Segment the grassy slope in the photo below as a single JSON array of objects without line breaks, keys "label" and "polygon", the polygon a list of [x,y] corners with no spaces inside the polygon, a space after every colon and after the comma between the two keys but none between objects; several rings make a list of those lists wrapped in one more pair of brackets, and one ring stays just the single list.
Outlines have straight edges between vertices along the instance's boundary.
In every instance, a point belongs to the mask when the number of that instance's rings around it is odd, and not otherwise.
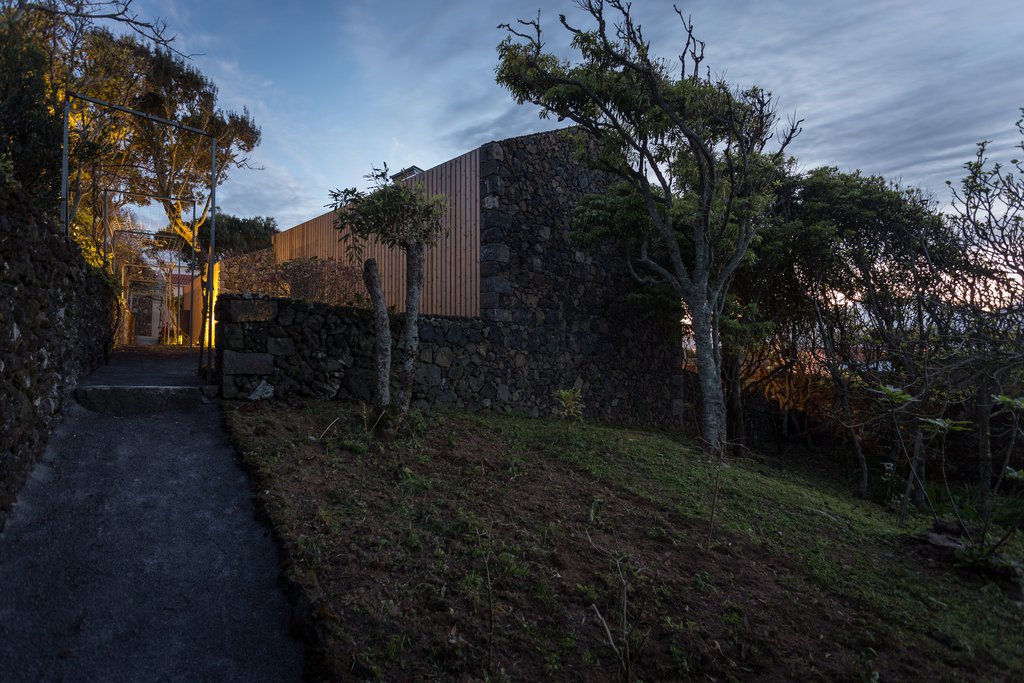
[{"label": "grassy slope", "polygon": [[1024,676],[1024,621],[1021,610],[996,587],[961,573],[944,557],[893,525],[890,515],[806,474],[787,473],[750,460],[732,461],[721,473],[716,533],[707,550],[708,518],[716,468],[675,436],[585,424],[570,427],[556,421],[445,413],[383,449],[368,441],[360,414],[330,402],[297,408],[258,404],[232,413],[228,420],[243,459],[256,476],[257,495],[283,543],[288,572],[311,595],[328,673],[348,678],[557,679],[614,680],[626,665],[637,679],[869,679],[994,680]]}]

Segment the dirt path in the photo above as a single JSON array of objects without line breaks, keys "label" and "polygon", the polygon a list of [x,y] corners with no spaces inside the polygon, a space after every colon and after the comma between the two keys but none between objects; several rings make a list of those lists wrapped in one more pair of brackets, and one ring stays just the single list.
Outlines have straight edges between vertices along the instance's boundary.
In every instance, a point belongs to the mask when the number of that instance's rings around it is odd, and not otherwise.
[{"label": "dirt path", "polygon": [[[234,454],[222,431],[218,404],[200,402],[197,386],[192,401],[180,400],[189,394],[182,385],[178,397],[156,412],[132,415],[99,414],[73,404],[51,438],[48,449],[19,496],[0,538],[0,677],[5,681],[68,680],[216,680],[221,681],[300,680],[303,648],[287,636],[288,604],[277,586],[279,568],[276,548],[266,529],[254,520],[249,480],[234,462]],[[111,365],[97,373],[103,383],[118,384],[127,408],[140,405],[123,386],[144,383],[145,358],[115,359]],[[176,361],[164,359],[164,378]],[[136,373],[123,364],[138,363]]]}]

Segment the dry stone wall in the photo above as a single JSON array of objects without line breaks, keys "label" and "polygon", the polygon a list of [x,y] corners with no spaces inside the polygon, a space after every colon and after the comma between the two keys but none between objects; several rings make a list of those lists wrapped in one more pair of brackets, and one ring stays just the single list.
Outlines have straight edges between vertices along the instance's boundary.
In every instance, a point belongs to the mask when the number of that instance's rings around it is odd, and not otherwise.
[{"label": "dry stone wall", "polygon": [[[580,388],[587,415],[596,419],[663,426],[679,426],[680,351],[678,335],[651,326],[628,304],[625,295],[633,286],[620,253],[610,248],[583,244],[573,236],[574,208],[581,197],[607,188],[612,180],[574,160],[575,145],[558,131],[491,143],[481,148],[481,318],[421,317],[421,348],[413,399],[421,405],[443,405],[547,415],[557,411],[556,389]],[[369,311],[262,297],[221,296],[218,303],[218,341],[225,398],[309,396],[368,400],[372,379],[372,321]]]},{"label": "dry stone wall", "polygon": [[111,343],[116,300],[113,288],[84,262],[77,246],[60,234],[58,227],[30,206],[26,196],[17,191],[0,172],[0,388],[0,526],[19,488],[44,448],[50,432],[79,379],[102,363]]}]

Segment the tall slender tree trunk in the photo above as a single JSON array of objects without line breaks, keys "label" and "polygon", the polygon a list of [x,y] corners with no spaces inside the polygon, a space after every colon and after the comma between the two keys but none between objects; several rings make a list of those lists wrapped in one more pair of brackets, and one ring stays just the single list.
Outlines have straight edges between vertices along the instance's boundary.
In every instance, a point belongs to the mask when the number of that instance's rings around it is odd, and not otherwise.
[{"label": "tall slender tree trunk", "polygon": [[993,404],[986,380],[981,380],[977,390],[976,399],[976,416],[975,420],[978,436],[979,478],[979,512],[987,532],[991,517],[992,499],[991,501],[993,471],[990,433],[991,429],[991,413]]},{"label": "tall slender tree trunk", "polygon": [[690,304],[691,326],[694,334],[695,350],[699,384],[701,389],[701,437],[702,447],[709,452],[719,452],[726,442],[726,410],[721,378],[721,368],[717,360],[712,310],[706,301],[699,301]]},{"label": "tall slender tree trunk", "polygon": [[400,421],[407,414],[411,403],[411,396],[419,343],[418,323],[423,284],[424,264],[424,245],[422,241],[410,240],[406,243],[407,279],[406,306],[406,322],[402,339],[403,358],[398,397],[398,411]]},{"label": "tall slender tree trunk", "polygon": [[741,373],[742,361],[738,354],[729,353],[724,359],[724,363],[728,389],[727,394],[727,433],[734,455],[740,455],[746,440]]},{"label": "tall slender tree trunk", "polygon": [[913,454],[910,458],[907,479],[904,493],[898,515],[898,525],[902,526],[905,522],[908,511],[911,496],[917,483],[917,474],[921,458],[923,457],[923,432],[919,427],[914,429],[914,445]]},{"label": "tall slender tree trunk", "polygon": [[392,342],[389,318],[376,260],[371,258],[365,261],[364,266],[363,278],[373,306],[375,330],[374,361],[376,376],[376,384],[374,390],[374,401],[379,410],[386,410],[391,404],[390,387],[391,353]]},{"label": "tall slender tree trunk", "polygon": [[855,495],[861,499],[866,499],[868,495],[869,474],[867,462],[856,431],[853,413],[850,403],[848,386],[836,371],[832,373],[836,391],[839,395],[848,437],[856,459],[859,471],[858,481],[856,486]]}]

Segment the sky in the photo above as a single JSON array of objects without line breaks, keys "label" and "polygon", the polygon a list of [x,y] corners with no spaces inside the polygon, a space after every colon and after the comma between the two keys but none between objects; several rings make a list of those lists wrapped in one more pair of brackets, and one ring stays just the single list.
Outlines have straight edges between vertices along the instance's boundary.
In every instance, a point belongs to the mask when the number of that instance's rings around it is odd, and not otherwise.
[{"label": "sky", "polygon": [[[139,15],[163,17],[176,37],[175,46],[219,86],[221,107],[249,110],[262,130],[262,141],[251,161],[263,170],[238,170],[218,190],[218,206],[238,216],[273,216],[283,230],[324,212],[330,189],[365,185],[364,174],[385,162],[395,170],[414,164],[427,169],[490,141],[568,125],[539,118],[536,107],[517,104],[494,80],[496,46],[506,34],[497,25],[540,16],[549,48],[570,59],[573,55],[557,16],[563,13],[587,26],[571,0],[342,0],[334,2],[306,0],[135,0]],[[941,206],[949,203],[947,180],[958,181],[979,140],[990,140],[993,160],[1010,161],[1021,138],[1014,125],[1024,104],[1024,2],[1016,0],[676,0],[706,45],[704,66],[737,86],[759,85],[775,94],[780,114],[804,119],[802,131],[789,149],[802,171],[825,165],[889,178],[930,192]],[[634,0],[633,9],[657,55],[673,59],[679,52],[684,32],[669,0]]]}]

